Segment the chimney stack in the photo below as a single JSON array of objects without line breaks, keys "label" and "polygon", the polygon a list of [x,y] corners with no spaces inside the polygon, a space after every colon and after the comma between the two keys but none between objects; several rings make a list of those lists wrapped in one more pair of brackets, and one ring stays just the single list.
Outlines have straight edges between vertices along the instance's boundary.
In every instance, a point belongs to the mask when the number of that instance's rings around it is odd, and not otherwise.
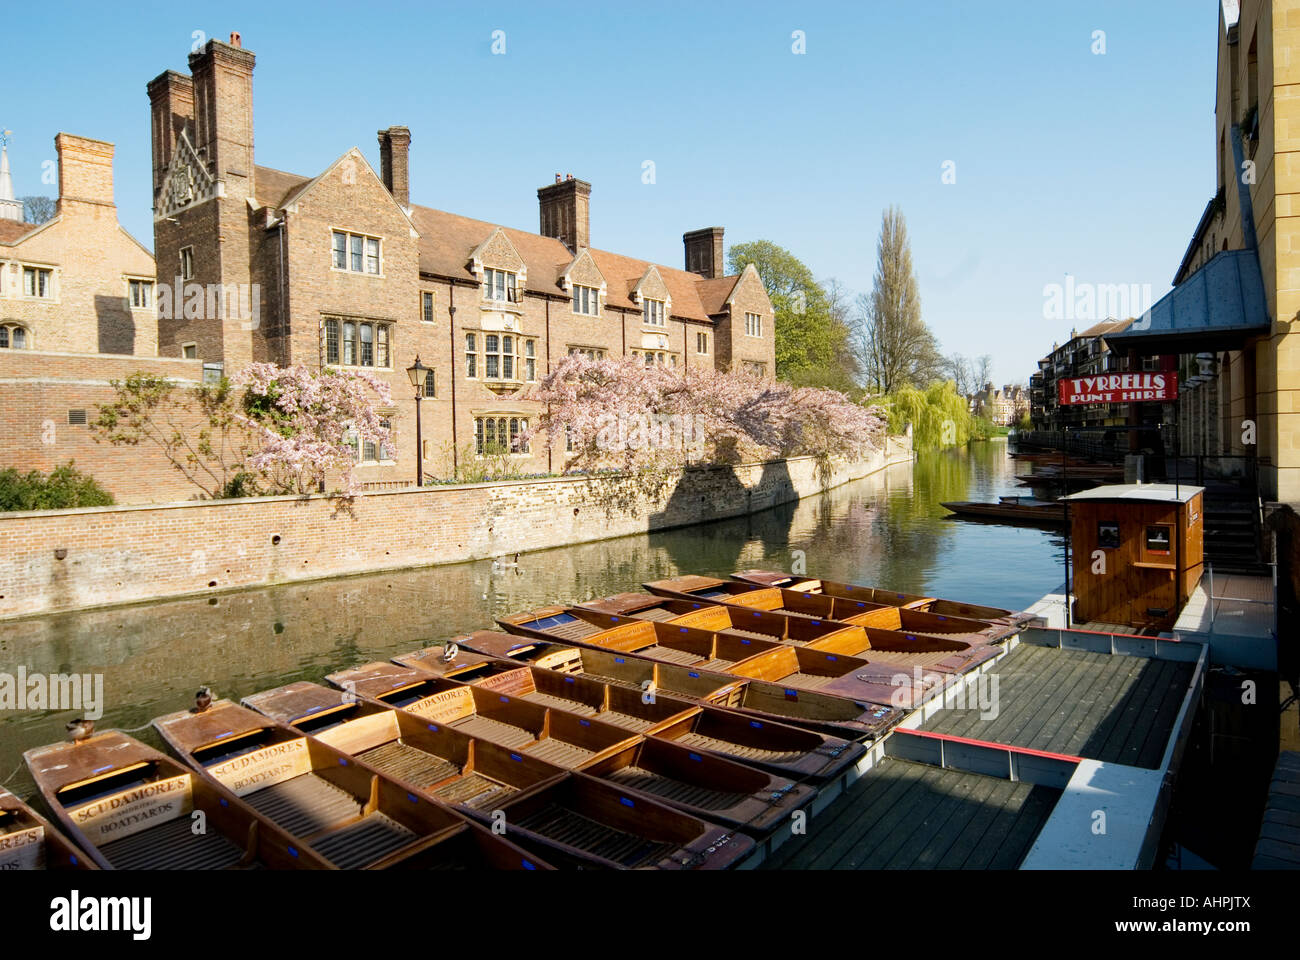
[{"label": "chimney stack", "polygon": [[112,166],[114,147],[112,143],[60,133],[54,138],[59,170],[59,189],[58,208],[61,213],[68,202],[80,202],[114,206],[114,199]]},{"label": "chimney stack", "polygon": [[564,180],[538,189],[540,221],[540,234],[561,240],[572,252],[590,246],[589,203],[591,184],[570,175]]},{"label": "chimney stack", "polygon": [[715,226],[691,231],[683,235],[685,251],[685,269],[689,272],[695,273],[707,279],[714,279],[724,275],[723,237],[725,229]]},{"label": "chimney stack", "polygon": [[[241,202],[255,195],[252,78],[256,56],[239,46],[214,40],[210,40],[200,52],[190,54],[189,59],[193,83],[195,130],[193,145],[207,163],[214,178],[224,182],[224,197]],[[239,40],[238,34],[232,34],[232,40]]]},{"label": "chimney stack", "polygon": [[405,209],[410,207],[409,190],[409,148],[411,137],[409,129],[404,126],[391,126],[385,130],[378,131],[378,139],[380,150],[381,179],[399,204]]},{"label": "chimney stack", "polygon": [[162,186],[182,131],[194,121],[194,92],[193,81],[189,76],[173,71],[166,71],[148,83],[147,90],[151,106],[151,133],[153,156],[153,184],[155,201]]}]

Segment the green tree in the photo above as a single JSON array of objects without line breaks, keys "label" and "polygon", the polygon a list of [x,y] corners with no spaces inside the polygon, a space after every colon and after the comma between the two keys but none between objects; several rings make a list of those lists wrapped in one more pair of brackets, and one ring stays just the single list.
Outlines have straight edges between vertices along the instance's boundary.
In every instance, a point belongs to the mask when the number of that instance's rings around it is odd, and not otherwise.
[{"label": "green tree", "polygon": [[98,485],[93,478],[77,470],[72,462],[57,466],[47,476],[35,470],[23,475],[13,468],[0,470],[0,511],[60,509],[112,505],[115,501],[111,494]]},{"label": "green tree", "polygon": [[883,213],[877,249],[877,263],[872,292],[859,298],[858,324],[855,339],[861,365],[871,388],[888,395],[905,385],[924,387],[939,378],[944,364],[935,338],[922,319],[918,286],[914,273],[905,219],[899,210],[891,206]]},{"label": "green tree", "polygon": [[837,282],[833,298],[816,280],[811,270],[791,252],[765,239],[732,245],[727,252],[730,273],[740,273],[750,262],[755,266],[774,308],[776,377],[798,385],[817,386],[846,390],[855,388],[854,365],[848,345],[850,332],[844,320],[843,293]]},{"label": "green tree", "polygon": [[902,387],[887,397],[890,433],[901,433],[909,422],[913,428],[913,443],[916,450],[931,450],[964,445],[972,439],[980,439],[981,428],[970,413],[966,399],[958,394],[952,380],[934,382],[924,389],[909,385]]}]

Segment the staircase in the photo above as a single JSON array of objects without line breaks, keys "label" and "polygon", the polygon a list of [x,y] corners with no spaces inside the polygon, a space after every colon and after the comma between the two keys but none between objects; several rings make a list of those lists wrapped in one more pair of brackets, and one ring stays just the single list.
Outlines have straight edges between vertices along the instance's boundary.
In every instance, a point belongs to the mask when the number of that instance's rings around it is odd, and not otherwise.
[{"label": "staircase", "polygon": [[1204,501],[1204,545],[1205,561],[1213,566],[1215,573],[1231,573],[1256,576],[1269,576],[1269,568],[1262,555],[1262,542],[1258,501],[1247,491],[1236,485],[1210,483],[1206,487]]}]

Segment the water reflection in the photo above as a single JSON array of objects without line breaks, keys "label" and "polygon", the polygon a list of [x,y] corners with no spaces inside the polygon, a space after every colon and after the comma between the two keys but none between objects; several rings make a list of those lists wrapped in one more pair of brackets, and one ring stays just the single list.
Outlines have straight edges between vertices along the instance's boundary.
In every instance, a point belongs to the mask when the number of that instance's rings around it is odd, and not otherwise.
[{"label": "water reflection", "polygon": [[[548,603],[589,599],[683,572],[726,574],[746,566],[789,569],[796,550],[805,551],[808,571],[831,578],[1014,608],[1026,607],[1061,581],[1060,538],[1039,530],[966,523],[949,519],[940,500],[992,499],[1014,490],[1014,467],[1002,443],[984,443],[966,451],[924,455],[912,466],[900,466],[824,494],[739,519],[522,555],[516,566],[480,562],[258,589],[214,597],[60,615],[0,625],[0,671],[103,672],[106,705],[101,727],[138,728],[155,716],[189,704],[197,687],[205,683],[221,695],[235,698],[297,679],[317,679],[333,669],[371,659],[383,659],[450,635],[490,626],[494,617]],[[60,739],[70,712],[0,713],[0,778],[10,778],[23,750]],[[9,780],[9,788],[28,795],[31,786],[23,769]],[[152,730],[138,734],[152,742]]]}]

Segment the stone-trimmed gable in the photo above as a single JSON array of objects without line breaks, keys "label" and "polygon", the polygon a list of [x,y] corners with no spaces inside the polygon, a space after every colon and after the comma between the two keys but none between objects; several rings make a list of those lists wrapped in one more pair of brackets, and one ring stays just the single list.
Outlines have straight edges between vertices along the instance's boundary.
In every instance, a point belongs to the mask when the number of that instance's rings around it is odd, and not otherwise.
[{"label": "stone-trimmed gable", "polygon": [[665,315],[671,315],[672,309],[671,293],[655,265],[651,264],[631,292],[630,298],[636,305],[642,305],[645,299],[661,300],[665,301]]},{"label": "stone-trimmed gable", "polygon": [[317,176],[304,184],[285,199],[278,209],[290,213],[297,212],[301,203],[319,184],[328,179],[338,170],[346,183],[348,178],[367,177],[388,196],[389,200],[402,215],[409,225],[410,235],[413,239],[418,239],[419,233],[407,210],[393,198],[380,178],[365,158],[359,148],[353,147],[337,158]]},{"label": "stone-trimmed gable", "polygon": [[498,269],[518,274],[519,289],[522,289],[526,283],[527,265],[501,227],[496,227],[491,234],[470,253],[471,270],[481,283],[487,268]]},{"label": "stone-trimmed gable", "polygon": [[560,287],[567,292],[571,292],[574,284],[590,287],[598,288],[602,295],[606,294],[608,287],[604,276],[596,265],[588,250],[584,247],[562,272],[559,279]]}]

